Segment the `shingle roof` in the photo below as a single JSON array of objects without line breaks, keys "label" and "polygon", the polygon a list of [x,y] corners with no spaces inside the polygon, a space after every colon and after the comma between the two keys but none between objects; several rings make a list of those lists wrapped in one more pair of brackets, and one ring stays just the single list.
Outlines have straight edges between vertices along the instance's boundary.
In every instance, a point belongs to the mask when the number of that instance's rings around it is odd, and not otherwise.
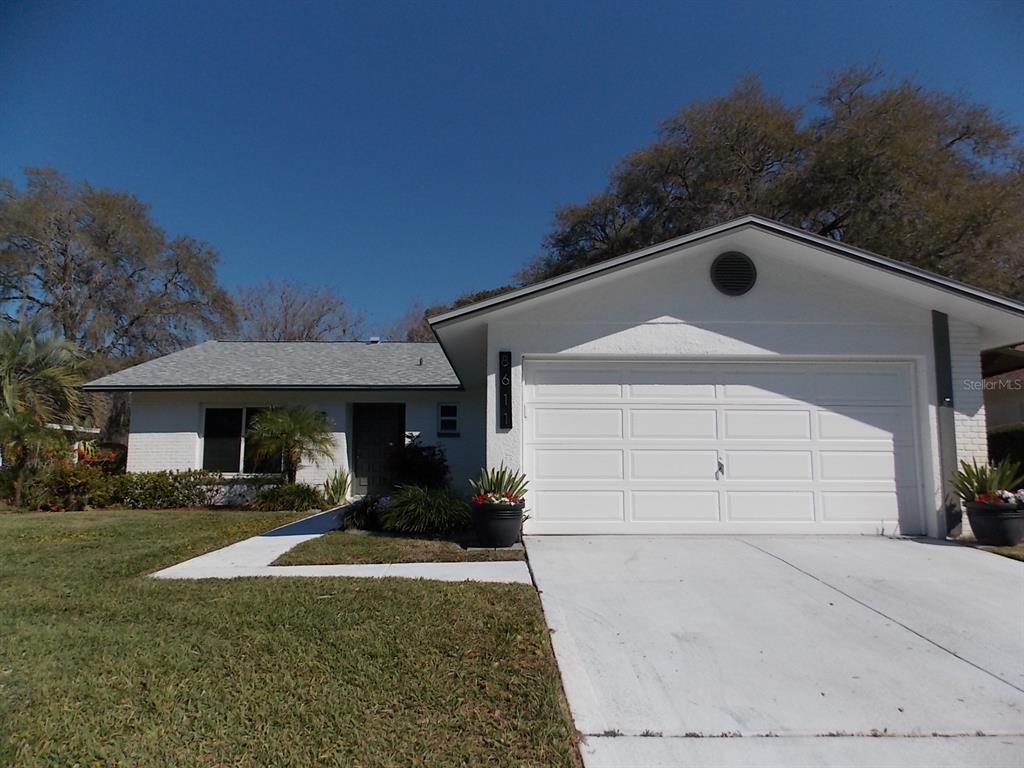
[{"label": "shingle roof", "polygon": [[159,389],[403,389],[459,388],[460,383],[439,344],[394,342],[231,342],[209,341],[92,381],[84,387],[92,391]]}]

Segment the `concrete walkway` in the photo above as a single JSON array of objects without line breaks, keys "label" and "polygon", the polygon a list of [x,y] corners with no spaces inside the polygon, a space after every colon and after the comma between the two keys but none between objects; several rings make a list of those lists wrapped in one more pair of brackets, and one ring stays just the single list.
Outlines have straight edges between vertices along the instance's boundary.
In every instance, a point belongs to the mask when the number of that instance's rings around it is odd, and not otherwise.
[{"label": "concrete walkway", "polygon": [[872,537],[621,537],[527,537],[526,544],[574,720],[584,737],[581,750],[586,768],[697,766],[827,767],[850,766],[1024,766],[1024,564],[959,546]]},{"label": "concrete walkway", "polygon": [[454,582],[464,581],[531,584],[532,580],[526,563],[521,561],[499,562],[372,564],[272,566],[272,562],[295,546],[339,528],[338,510],[334,509],[308,517],[214,551],[185,561],[152,574],[155,579],[224,579],[260,576],[289,577],[366,577],[373,578],[392,577],[415,578]]}]

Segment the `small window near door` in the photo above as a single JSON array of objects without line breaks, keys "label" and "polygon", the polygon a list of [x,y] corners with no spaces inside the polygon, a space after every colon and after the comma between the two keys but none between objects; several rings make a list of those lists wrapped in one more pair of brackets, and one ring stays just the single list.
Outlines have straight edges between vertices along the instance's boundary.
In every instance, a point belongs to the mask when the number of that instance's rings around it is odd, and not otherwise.
[{"label": "small window near door", "polygon": [[443,403],[438,405],[438,436],[454,437],[459,435],[458,408],[457,404],[445,404]]}]

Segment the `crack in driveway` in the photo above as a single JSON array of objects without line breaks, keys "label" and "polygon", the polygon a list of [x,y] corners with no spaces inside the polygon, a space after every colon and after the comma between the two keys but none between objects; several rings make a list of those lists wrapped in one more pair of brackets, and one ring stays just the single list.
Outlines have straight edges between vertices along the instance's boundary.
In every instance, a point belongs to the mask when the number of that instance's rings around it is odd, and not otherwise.
[{"label": "crack in driveway", "polygon": [[841,595],[904,629],[938,649],[954,657],[981,672],[1003,683],[1020,692],[1024,693],[1024,687],[1017,685],[994,672],[962,656],[955,651],[943,645],[896,618],[880,610],[811,572],[782,557],[743,538],[742,543],[769,556]]}]

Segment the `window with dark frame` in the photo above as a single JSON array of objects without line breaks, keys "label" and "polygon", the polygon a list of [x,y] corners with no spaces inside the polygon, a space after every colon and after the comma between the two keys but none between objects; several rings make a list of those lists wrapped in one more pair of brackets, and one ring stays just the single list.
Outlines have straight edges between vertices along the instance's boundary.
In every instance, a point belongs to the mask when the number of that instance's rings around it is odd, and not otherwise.
[{"label": "window with dark frame", "polygon": [[255,416],[266,408],[259,407],[236,407],[232,408],[205,408],[202,466],[204,470],[221,473],[272,474],[281,472],[282,464],[280,457],[257,457],[251,445],[246,441],[245,436]]},{"label": "window with dark frame", "polygon": [[458,408],[457,404],[445,403],[438,404],[438,435],[451,437],[459,435],[458,412]]}]

